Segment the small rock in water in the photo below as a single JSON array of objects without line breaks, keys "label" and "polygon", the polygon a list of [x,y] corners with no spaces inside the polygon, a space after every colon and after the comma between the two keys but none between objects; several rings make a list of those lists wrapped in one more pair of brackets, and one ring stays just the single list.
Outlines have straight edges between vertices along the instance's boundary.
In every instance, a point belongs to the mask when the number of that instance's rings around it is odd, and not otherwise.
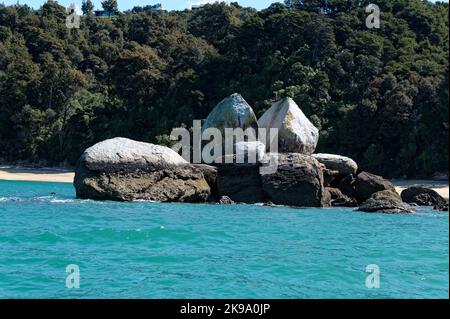
[{"label": "small rock in water", "polygon": [[401,196],[404,202],[408,203],[412,203],[416,204],[420,206],[433,206],[437,207],[440,206],[444,206],[447,204],[446,200],[435,191],[434,190],[422,187],[410,187],[402,192]]},{"label": "small rock in water", "polygon": [[449,209],[449,205],[448,203],[444,205],[439,205],[434,207],[434,210],[439,211],[445,212],[446,210],[448,213]]},{"label": "small rock in water", "polygon": [[358,208],[359,211],[371,213],[384,213],[389,214],[408,213],[412,213],[415,211],[413,207],[403,202],[400,197],[396,191],[386,190],[375,193],[366,201]]},{"label": "small rock in water", "polygon": [[265,203],[264,202],[263,206],[271,207],[275,207],[276,206],[273,202],[269,201]]},{"label": "small rock in water", "polygon": [[235,204],[235,202],[227,196],[222,196],[219,201],[218,203],[222,205],[228,205]]}]

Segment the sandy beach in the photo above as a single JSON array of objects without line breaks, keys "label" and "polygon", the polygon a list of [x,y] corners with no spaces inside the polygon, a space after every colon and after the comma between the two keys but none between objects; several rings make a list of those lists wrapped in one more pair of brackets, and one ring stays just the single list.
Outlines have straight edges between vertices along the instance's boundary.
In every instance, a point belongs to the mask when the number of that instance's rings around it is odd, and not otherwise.
[{"label": "sandy beach", "polygon": [[19,181],[51,182],[66,183],[72,183],[74,178],[74,173],[73,171],[55,168],[32,168],[12,166],[0,166],[0,180]]}]

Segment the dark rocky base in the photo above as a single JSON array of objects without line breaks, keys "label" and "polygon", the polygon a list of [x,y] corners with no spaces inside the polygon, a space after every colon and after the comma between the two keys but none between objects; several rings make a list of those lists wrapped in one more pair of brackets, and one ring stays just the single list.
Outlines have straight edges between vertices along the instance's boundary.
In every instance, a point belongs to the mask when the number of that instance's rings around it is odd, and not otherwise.
[{"label": "dark rocky base", "polygon": [[[118,138],[98,143],[84,152],[77,165],[74,184],[78,198],[87,199],[123,201],[148,200],[163,202],[213,203],[224,205],[238,203],[251,204],[264,203],[268,206],[317,207],[359,207],[360,211],[391,213],[409,213],[414,210],[402,200],[391,183],[379,176],[364,171],[355,177],[356,165],[351,159],[327,154],[321,154],[327,160],[322,163],[313,156],[294,153],[280,154],[275,158],[270,155],[264,156],[257,164],[244,164],[236,163],[236,156],[230,155],[222,158],[222,163],[214,166],[199,164],[190,164],[169,148]],[[431,191],[425,190],[410,190],[405,196],[412,192],[414,201],[426,204],[434,204],[439,209],[449,208],[444,201]],[[269,163],[273,164],[275,171],[269,171]],[[337,161],[337,167],[333,161]]]},{"label": "dark rocky base", "polygon": [[358,203],[356,199],[347,196],[342,193],[339,189],[335,188],[331,188],[327,187],[325,190],[327,198],[326,200],[329,204],[329,206],[336,207],[358,207]]},{"label": "dark rocky base", "polygon": [[[298,207],[358,207],[359,211],[374,213],[412,213],[414,209],[402,201],[391,183],[379,176],[364,172],[355,177],[351,174],[347,176],[338,175],[325,183],[323,175],[324,169],[313,157],[296,154],[285,154],[280,156],[278,172],[268,175],[260,175],[260,164],[219,164],[215,166],[201,165],[165,166],[158,169],[152,166],[147,169],[140,167],[127,166],[117,170],[110,168],[106,171],[91,171],[81,161],[78,165],[74,182],[78,198],[87,199],[124,201],[147,200],[164,202],[213,203],[225,205],[239,203],[251,204],[264,203],[268,206],[280,205]],[[437,200],[436,210],[448,210],[448,203]]]},{"label": "dark rocky base", "polygon": [[410,187],[402,192],[401,196],[403,201],[407,203],[414,204],[421,206],[427,206],[444,207],[448,204],[446,200],[433,190],[422,187]]},{"label": "dark rocky base", "polygon": [[216,187],[219,197],[227,196],[234,202],[251,204],[264,202],[265,198],[259,172],[260,164],[240,164],[232,163],[230,164],[217,164],[217,174]]},{"label": "dark rocky base", "polygon": [[156,170],[145,170],[141,168],[122,170],[103,172],[99,172],[88,170],[83,163],[79,163],[77,169],[74,183],[76,191],[77,198],[86,199],[124,201],[146,200],[166,202],[176,202],[203,203],[207,201],[211,193],[210,188],[204,177],[203,173],[198,169],[189,165],[180,167],[165,168]]},{"label": "dark rocky base", "polygon": [[436,206],[435,205],[434,210],[439,211],[445,212],[449,212],[449,204],[444,204],[446,205],[442,205]]},{"label": "dark rocky base", "polygon": [[280,156],[278,170],[276,173],[262,176],[262,183],[266,199],[277,205],[281,205],[305,207],[322,207],[327,205],[326,198],[324,191],[323,172],[320,164],[314,158],[297,154],[287,154]]},{"label": "dark rocky base", "polygon": [[415,210],[410,206],[402,201],[400,197],[397,192],[389,190],[385,190],[373,194],[369,199],[359,206],[358,210],[363,212],[374,213],[385,213],[389,214],[408,213],[413,213]]}]

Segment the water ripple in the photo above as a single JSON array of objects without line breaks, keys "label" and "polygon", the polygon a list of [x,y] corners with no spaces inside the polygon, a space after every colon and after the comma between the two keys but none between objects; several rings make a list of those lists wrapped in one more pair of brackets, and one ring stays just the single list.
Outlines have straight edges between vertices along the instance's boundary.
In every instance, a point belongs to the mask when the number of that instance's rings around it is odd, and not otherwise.
[{"label": "water ripple", "polygon": [[[263,207],[256,205],[215,206],[211,205],[167,204],[148,202],[124,203],[76,200],[71,184],[0,182],[0,297],[21,298],[448,298],[449,270],[448,213],[435,212],[427,208],[421,208],[414,215],[384,215],[359,213],[349,209],[296,209],[285,207]],[[67,264],[76,264],[80,266],[81,289],[69,291],[65,286]],[[369,290],[365,285],[367,274],[364,269],[370,264],[377,264],[381,271],[381,289]]]}]

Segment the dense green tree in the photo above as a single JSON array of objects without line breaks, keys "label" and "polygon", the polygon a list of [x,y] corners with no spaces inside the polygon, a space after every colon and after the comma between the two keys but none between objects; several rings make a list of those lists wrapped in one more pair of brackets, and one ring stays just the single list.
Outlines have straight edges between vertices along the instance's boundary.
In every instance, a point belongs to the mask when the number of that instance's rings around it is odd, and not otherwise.
[{"label": "dense green tree", "polygon": [[[25,5],[0,6],[0,162],[23,161],[74,165],[83,150],[97,141],[116,136],[122,136],[150,142],[168,143],[168,135],[174,126],[192,126],[192,120],[205,118],[215,104],[231,93],[240,92],[260,115],[276,100],[286,96],[292,97],[322,133],[317,151],[350,155],[365,169],[388,176],[426,177],[438,172],[448,172],[449,86],[448,64],[449,42],[448,4],[414,0],[377,0],[382,13],[381,29],[367,29],[365,25],[367,1],[343,0],[296,0],[276,3],[261,11],[233,4],[215,3],[193,10],[152,13],[150,7],[137,8],[111,19],[99,18],[89,13],[93,8],[91,1],[85,0],[80,29],[68,30],[65,25],[66,10],[55,1],[48,1],[37,11]],[[102,2],[105,12],[117,11],[117,1]]]},{"label": "dense green tree", "polygon": [[103,8],[106,12],[112,14],[110,13],[115,13],[118,9],[118,5],[117,0],[106,0],[101,2]]},{"label": "dense green tree", "polygon": [[94,9],[94,5],[91,0],[83,0],[81,9],[82,9],[83,14],[88,14],[92,13]]}]

